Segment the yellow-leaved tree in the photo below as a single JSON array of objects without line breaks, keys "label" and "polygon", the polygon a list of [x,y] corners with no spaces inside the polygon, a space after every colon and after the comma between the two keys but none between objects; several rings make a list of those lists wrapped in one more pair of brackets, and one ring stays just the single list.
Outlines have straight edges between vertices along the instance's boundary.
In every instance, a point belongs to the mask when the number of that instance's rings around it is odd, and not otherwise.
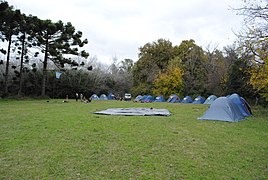
[{"label": "yellow-leaved tree", "polygon": [[261,41],[258,43],[259,47],[257,50],[258,58],[253,65],[250,73],[251,73],[250,83],[257,92],[268,101],[268,49],[267,51],[268,44],[268,40],[266,37],[266,39]]},{"label": "yellow-leaved tree", "polygon": [[184,86],[183,79],[183,70],[179,67],[169,67],[167,71],[159,74],[155,80],[154,81],[153,86],[154,84],[153,93],[156,95],[162,95],[166,98],[172,94],[177,94],[178,96],[182,96]]},{"label": "yellow-leaved tree", "polygon": [[268,102],[268,27],[267,29],[268,23],[268,1],[258,0],[243,0],[244,5],[240,8],[236,9],[239,14],[244,16],[244,20],[246,23],[245,27],[246,31],[239,36],[242,41],[242,49],[252,61],[251,66],[252,64],[252,68],[250,71],[251,76],[250,83],[259,95],[266,99]]}]

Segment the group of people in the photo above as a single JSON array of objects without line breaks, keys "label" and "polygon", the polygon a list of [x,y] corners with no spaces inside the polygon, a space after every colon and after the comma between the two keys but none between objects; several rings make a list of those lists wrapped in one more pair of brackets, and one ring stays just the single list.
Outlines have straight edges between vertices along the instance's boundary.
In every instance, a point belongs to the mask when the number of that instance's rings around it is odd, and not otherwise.
[{"label": "group of people", "polygon": [[79,94],[77,92],[75,96],[76,97],[76,101],[78,101],[80,99],[81,102],[87,103],[91,102],[91,99],[90,98],[88,99],[81,93],[79,98]]}]

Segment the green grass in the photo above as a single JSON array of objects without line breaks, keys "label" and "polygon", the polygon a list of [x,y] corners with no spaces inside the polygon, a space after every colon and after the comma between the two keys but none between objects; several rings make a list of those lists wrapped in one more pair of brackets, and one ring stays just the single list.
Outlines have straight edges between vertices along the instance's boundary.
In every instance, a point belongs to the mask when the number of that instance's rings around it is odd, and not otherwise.
[{"label": "green grass", "polygon": [[[238,123],[232,123],[196,120],[208,109],[206,105],[171,104],[165,103],[156,103],[144,104],[128,102],[110,101],[95,101],[88,104],[72,101],[63,104],[61,100],[51,100],[47,102],[43,100],[24,100],[20,101],[10,100],[0,100],[0,179],[268,179],[268,110],[260,107],[253,108],[254,116]],[[96,111],[119,107],[143,107],[166,108],[173,114],[169,117],[109,116],[92,114]]]}]

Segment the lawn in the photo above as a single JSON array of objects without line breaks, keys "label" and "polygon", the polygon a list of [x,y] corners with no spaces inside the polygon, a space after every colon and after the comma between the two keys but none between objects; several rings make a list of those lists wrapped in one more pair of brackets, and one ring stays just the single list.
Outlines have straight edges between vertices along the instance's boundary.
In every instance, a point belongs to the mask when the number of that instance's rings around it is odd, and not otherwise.
[{"label": "lawn", "polygon": [[[142,104],[138,103],[114,101],[96,101],[86,104],[72,100],[68,103],[64,103],[60,100],[19,100],[0,100],[0,179],[268,179],[268,110],[261,107],[253,107],[254,116],[237,123],[232,123],[196,120],[207,110],[208,106],[202,105],[155,103]],[[142,107],[165,108],[171,112],[173,116],[166,117],[118,116],[96,115],[95,111],[120,107]]]}]

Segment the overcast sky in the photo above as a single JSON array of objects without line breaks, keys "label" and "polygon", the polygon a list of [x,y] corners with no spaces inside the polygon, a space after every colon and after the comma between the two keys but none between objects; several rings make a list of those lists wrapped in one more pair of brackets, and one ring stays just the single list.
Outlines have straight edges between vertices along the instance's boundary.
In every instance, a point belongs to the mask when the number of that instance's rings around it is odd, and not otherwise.
[{"label": "overcast sky", "polygon": [[231,9],[231,7],[238,7],[242,0],[42,0],[8,0],[9,4],[20,10],[24,13],[38,16],[41,19],[50,19],[54,21],[62,20],[64,22],[70,22],[79,30],[83,32],[83,37],[88,39],[89,43],[85,48],[92,56],[97,56],[98,60],[110,64],[113,57],[117,57],[120,61],[127,58],[137,61],[138,57],[139,48],[149,42],[152,42],[162,38],[169,40],[175,45],[179,45],[182,40],[194,39],[197,45],[204,47],[211,43],[214,45],[218,44],[219,48],[231,44],[235,39],[234,32],[238,32],[242,23],[242,17],[236,15]]}]

